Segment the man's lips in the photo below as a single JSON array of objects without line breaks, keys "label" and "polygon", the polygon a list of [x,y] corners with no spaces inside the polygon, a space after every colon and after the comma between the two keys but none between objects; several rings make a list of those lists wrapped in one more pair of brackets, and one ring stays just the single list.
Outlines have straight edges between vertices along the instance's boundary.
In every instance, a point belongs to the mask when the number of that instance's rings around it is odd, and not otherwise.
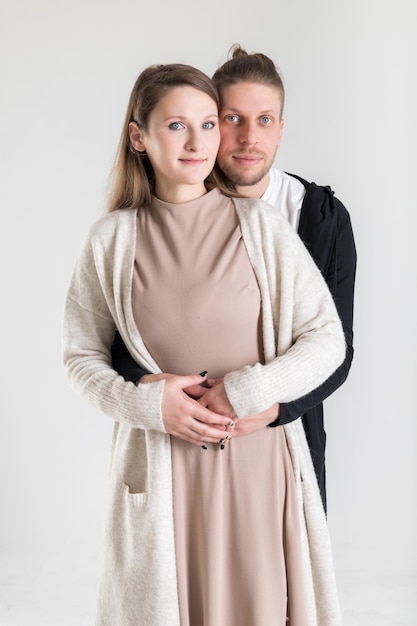
[{"label": "man's lips", "polygon": [[257,155],[247,154],[236,154],[231,157],[236,161],[243,165],[253,165],[259,163],[262,159],[262,157]]}]

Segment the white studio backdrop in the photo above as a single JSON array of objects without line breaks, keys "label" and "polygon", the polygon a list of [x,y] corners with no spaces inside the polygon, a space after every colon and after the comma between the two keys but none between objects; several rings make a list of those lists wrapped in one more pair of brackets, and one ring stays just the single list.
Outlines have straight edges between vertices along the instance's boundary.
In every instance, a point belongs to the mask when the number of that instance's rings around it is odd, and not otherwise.
[{"label": "white studio backdrop", "polygon": [[94,603],[94,581],[100,551],[111,421],[73,394],[65,381],[59,352],[63,301],[75,259],[89,225],[104,212],[106,186],[131,88],[139,72],[151,63],[180,62],[193,64],[210,74],[225,60],[230,46],[237,41],[250,52],[261,51],[271,56],[282,70],[287,92],[284,136],[276,165],[320,184],[330,184],[350,211],[359,253],[355,313],[355,356],[349,380],[325,405],[328,445],[329,519],[338,571],[416,574],[416,409],[413,401],[416,372],[416,201],[413,193],[416,167],[416,109],[417,12],[414,0],[390,2],[375,0],[260,0],[254,4],[215,0],[208,5],[189,0],[117,0],[36,0],[0,0],[1,91],[0,138],[1,170],[1,311],[0,562],[1,580],[13,584],[13,571],[22,570],[35,580],[37,568],[46,568],[52,582],[71,563],[79,564],[78,594],[89,584],[89,602]]}]

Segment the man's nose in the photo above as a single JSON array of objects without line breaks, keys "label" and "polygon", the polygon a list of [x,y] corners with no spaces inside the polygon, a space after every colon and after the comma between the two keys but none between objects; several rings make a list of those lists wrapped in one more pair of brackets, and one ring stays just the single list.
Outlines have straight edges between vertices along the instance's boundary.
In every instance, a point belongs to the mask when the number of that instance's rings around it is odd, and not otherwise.
[{"label": "man's nose", "polygon": [[241,143],[251,145],[256,144],[258,141],[257,129],[255,123],[247,122],[241,126],[240,131],[239,139]]}]

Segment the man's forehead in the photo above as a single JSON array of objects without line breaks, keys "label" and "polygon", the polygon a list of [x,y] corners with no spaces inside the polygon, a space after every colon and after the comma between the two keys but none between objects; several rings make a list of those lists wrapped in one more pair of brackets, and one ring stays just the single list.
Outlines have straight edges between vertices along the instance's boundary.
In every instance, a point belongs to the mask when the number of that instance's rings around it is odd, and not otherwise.
[{"label": "man's forehead", "polygon": [[236,112],[247,110],[255,110],[261,114],[271,113],[279,110],[282,102],[282,98],[279,89],[272,85],[255,82],[244,81],[226,86],[221,89],[221,109],[226,108]]}]

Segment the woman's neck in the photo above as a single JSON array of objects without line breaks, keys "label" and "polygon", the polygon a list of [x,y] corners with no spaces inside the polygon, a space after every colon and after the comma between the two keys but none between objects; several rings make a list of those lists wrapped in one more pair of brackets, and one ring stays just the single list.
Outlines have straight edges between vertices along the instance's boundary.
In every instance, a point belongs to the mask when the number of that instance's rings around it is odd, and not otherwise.
[{"label": "woman's neck", "polygon": [[154,195],[161,201],[175,204],[188,202],[198,198],[206,194],[207,190],[204,185],[204,183],[200,183],[196,185],[192,185],[166,186],[160,185],[156,182]]}]

